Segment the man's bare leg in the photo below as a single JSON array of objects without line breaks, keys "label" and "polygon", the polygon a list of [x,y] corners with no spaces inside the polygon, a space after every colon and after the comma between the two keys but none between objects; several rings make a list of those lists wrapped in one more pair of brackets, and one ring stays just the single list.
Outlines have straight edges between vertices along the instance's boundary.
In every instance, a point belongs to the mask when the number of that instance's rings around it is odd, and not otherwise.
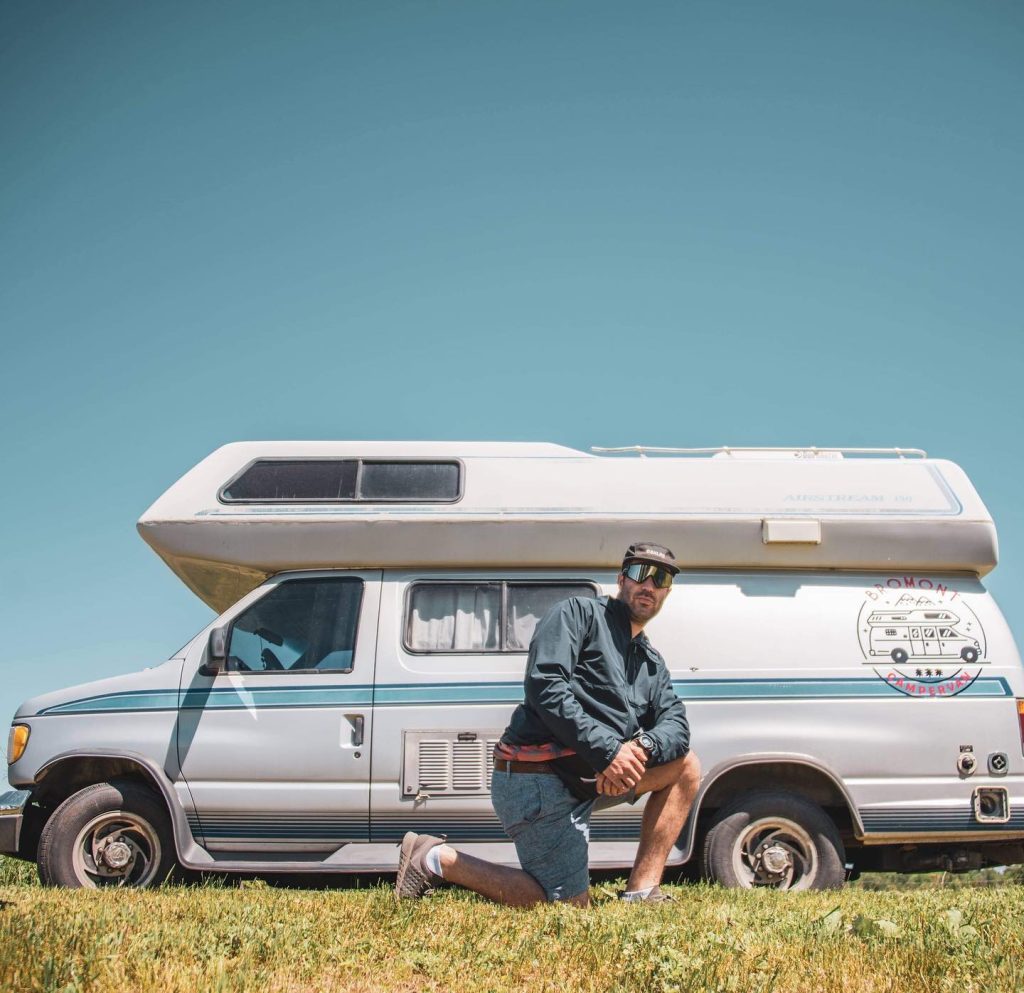
[{"label": "man's bare leg", "polygon": [[637,795],[650,793],[643,815],[641,837],[636,860],[627,884],[628,891],[643,890],[660,884],[668,856],[681,832],[699,787],[701,771],[699,762],[692,752],[684,757],[654,768],[643,775],[636,788]]},{"label": "man's bare leg", "polygon": [[[509,906],[526,907],[545,902],[545,892],[532,876],[522,870],[495,864],[458,851],[447,845],[442,845],[440,852],[440,861],[444,879],[473,891],[495,902]],[[588,906],[589,894],[585,892],[564,901],[578,906]]]}]

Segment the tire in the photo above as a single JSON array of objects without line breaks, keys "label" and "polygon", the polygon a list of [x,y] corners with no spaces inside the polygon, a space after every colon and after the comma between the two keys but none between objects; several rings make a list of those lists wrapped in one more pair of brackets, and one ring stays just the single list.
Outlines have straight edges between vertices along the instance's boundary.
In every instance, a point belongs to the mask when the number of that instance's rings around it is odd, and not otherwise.
[{"label": "tire", "polygon": [[37,857],[40,879],[44,884],[67,888],[97,888],[106,886],[151,887],[161,883],[175,865],[174,841],[164,802],[149,789],[135,782],[115,781],[92,785],[71,796],[57,808],[42,831]]},{"label": "tire", "polygon": [[963,648],[960,654],[963,661],[969,664],[977,662],[979,656],[979,652],[976,648],[968,646]]},{"label": "tire", "polygon": [[744,794],[721,811],[707,834],[703,850],[703,868],[705,877],[728,888],[772,888],[786,890],[818,890],[838,888],[845,882],[845,853],[835,825],[822,808],[807,799],[792,793],[759,791]]},{"label": "tire", "polygon": [[898,665],[906,663],[908,659],[908,655],[906,651],[902,649],[893,649],[891,653],[891,657],[894,663]]}]

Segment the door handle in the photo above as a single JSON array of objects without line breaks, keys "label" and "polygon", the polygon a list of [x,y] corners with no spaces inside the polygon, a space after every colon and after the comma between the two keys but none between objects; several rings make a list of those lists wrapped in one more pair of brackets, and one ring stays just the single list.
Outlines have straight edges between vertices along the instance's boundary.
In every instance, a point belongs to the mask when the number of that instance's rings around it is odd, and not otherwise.
[{"label": "door handle", "polygon": [[363,715],[357,714],[346,714],[346,718],[352,726],[351,743],[353,747],[363,746],[364,738],[365,719]]}]

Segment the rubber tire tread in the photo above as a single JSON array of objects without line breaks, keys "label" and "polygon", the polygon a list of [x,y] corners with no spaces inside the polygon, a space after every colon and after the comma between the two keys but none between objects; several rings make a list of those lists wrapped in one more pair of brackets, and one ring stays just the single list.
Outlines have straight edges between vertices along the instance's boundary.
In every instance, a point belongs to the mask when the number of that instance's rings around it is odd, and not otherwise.
[{"label": "rubber tire tread", "polygon": [[727,888],[743,888],[732,866],[732,850],[744,830],[752,821],[771,816],[786,818],[803,827],[810,836],[818,855],[818,872],[805,889],[820,890],[841,888],[845,881],[845,850],[834,822],[820,806],[797,794],[778,791],[754,791],[743,794],[720,811],[705,838],[702,855],[702,867],[705,880],[719,883]]},{"label": "rubber tire tread", "polygon": [[52,814],[41,832],[37,856],[38,875],[43,885],[74,889],[84,887],[74,872],[72,847],[79,832],[91,819],[107,811],[125,810],[146,819],[157,834],[161,847],[161,861],[149,887],[158,885],[164,881],[176,864],[173,835],[164,801],[151,790],[133,781],[114,780],[89,786],[67,798]]}]

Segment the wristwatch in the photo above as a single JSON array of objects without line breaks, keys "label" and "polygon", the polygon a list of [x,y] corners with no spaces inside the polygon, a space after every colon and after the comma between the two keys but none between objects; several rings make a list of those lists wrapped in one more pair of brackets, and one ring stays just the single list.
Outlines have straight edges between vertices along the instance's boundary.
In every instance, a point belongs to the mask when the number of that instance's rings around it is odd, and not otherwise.
[{"label": "wristwatch", "polygon": [[648,759],[653,758],[656,748],[656,744],[653,738],[645,731],[640,731],[634,738],[648,754]]}]

